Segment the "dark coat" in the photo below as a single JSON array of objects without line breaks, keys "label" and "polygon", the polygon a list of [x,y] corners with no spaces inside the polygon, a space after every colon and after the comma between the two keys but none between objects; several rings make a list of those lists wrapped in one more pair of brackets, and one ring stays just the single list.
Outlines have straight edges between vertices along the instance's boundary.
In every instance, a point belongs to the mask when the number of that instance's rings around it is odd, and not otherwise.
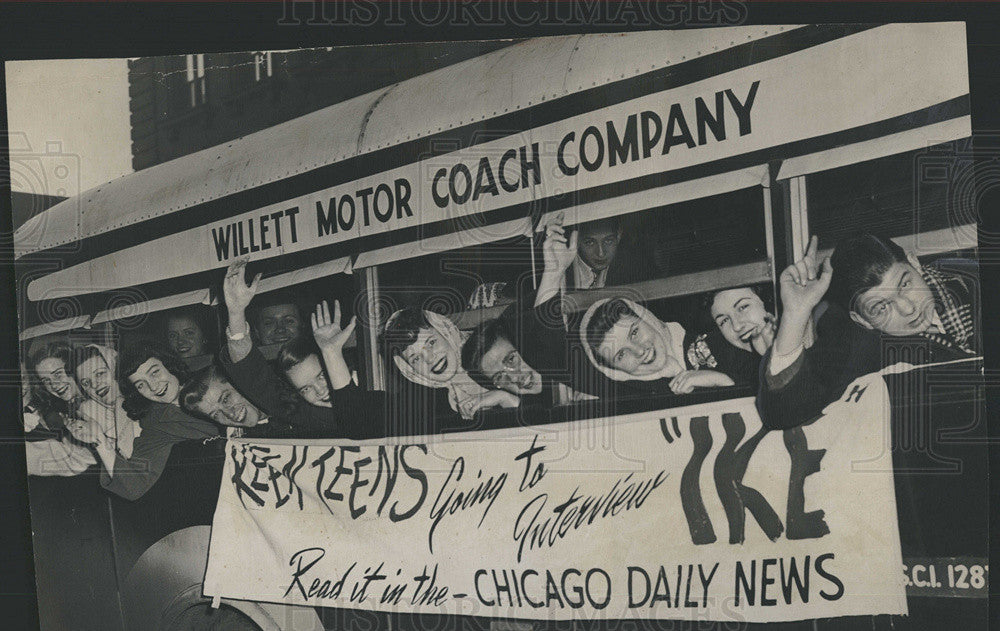
[{"label": "dark coat", "polygon": [[[840,307],[832,305],[823,314],[816,327],[816,340],[812,347],[802,352],[793,364],[776,375],[770,375],[767,369],[768,360],[761,363],[757,404],[764,425],[773,429],[787,429],[807,423],[819,416],[826,406],[840,397],[851,382],[861,376],[881,370],[884,366],[903,361],[916,365],[974,357],[979,351],[980,338],[976,334],[973,350],[964,350],[924,336],[893,337],[860,326]],[[947,291],[962,303],[972,305],[972,312],[977,314],[978,292],[966,279],[951,275],[946,282]]]},{"label": "dark coat", "polygon": [[127,500],[135,500],[141,497],[158,481],[166,466],[173,447],[180,443],[193,440],[202,441],[220,438],[220,428],[212,422],[192,417],[175,405],[153,402],[139,423],[142,431],[134,442],[131,457],[127,460],[117,453],[113,476],[103,469],[101,473],[101,486]]},{"label": "dark coat", "polygon": [[[255,345],[246,356],[238,362],[232,362],[227,347],[222,350],[219,357],[223,369],[236,389],[268,417],[268,422],[245,430],[244,436],[256,438],[355,438],[357,431],[353,418],[346,409],[316,407],[303,401],[286,383]],[[341,391],[330,393],[333,400]]]}]

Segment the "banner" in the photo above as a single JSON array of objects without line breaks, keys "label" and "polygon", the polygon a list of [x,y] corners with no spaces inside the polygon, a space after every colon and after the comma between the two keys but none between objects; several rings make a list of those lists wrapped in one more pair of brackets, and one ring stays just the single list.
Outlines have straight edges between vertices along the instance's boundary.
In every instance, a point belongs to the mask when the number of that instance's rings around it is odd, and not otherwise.
[{"label": "banner", "polygon": [[739,399],[622,417],[375,443],[231,441],[214,524],[204,591],[207,596],[330,607],[539,619],[689,619],[760,622],[841,616],[907,613],[889,442],[889,400],[884,380],[878,374],[860,378],[813,424],[783,433],[763,430],[752,399]]}]

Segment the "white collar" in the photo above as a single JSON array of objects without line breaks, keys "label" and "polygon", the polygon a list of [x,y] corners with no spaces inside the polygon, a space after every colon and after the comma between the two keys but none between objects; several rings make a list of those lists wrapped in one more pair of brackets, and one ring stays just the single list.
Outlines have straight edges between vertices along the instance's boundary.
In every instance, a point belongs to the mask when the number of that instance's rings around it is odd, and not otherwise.
[{"label": "white collar", "polygon": [[607,268],[597,271],[592,268],[577,254],[573,261],[575,289],[586,289],[594,287],[596,278],[596,288],[603,288],[606,282]]}]

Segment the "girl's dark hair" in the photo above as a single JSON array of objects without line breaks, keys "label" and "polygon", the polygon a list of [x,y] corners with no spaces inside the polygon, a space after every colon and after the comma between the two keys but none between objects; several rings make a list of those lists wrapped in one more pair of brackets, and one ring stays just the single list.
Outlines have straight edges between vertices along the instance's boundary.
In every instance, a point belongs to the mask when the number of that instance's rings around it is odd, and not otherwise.
[{"label": "girl's dark hair", "polygon": [[319,358],[321,356],[320,351],[314,340],[303,336],[304,337],[294,338],[282,345],[277,356],[277,362],[282,373],[287,373],[288,370],[306,360],[309,356],[314,355]]},{"label": "girl's dark hair", "polygon": [[603,342],[606,335],[620,319],[627,316],[638,317],[637,313],[621,298],[614,298],[596,308],[590,320],[587,325],[586,338],[596,360],[602,361],[598,349]]},{"label": "girl's dark hair", "polygon": [[186,363],[163,344],[151,339],[143,338],[134,341],[121,352],[119,356],[117,369],[117,378],[123,398],[123,408],[130,417],[136,420],[140,419],[148,412],[151,402],[138,392],[128,377],[137,371],[140,366],[147,361],[154,358],[160,360],[168,372],[177,378],[181,387],[188,381],[190,374]]},{"label": "girl's dark hair", "polygon": [[379,345],[383,357],[391,358],[399,354],[407,347],[415,342],[421,329],[428,329],[432,328],[423,311],[415,307],[407,307],[390,319],[379,336]]},{"label": "girl's dark hair", "polygon": [[162,340],[169,343],[169,332],[168,328],[170,321],[183,318],[187,318],[193,321],[200,329],[206,346],[207,353],[214,355],[218,340],[217,325],[211,308],[203,305],[190,305],[165,312],[160,316],[159,331]]},{"label": "girl's dark hair", "polygon": [[71,368],[73,356],[73,350],[68,344],[61,342],[49,342],[32,352],[27,363],[29,374],[27,375],[30,380],[31,402],[32,406],[41,413],[54,412],[65,414],[70,414],[74,412],[75,402],[67,402],[53,395],[46,390],[36,370],[39,363],[47,359],[54,358],[62,361],[66,371],[72,376]]},{"label": "girl's dark hair", "polygon": [[214,383],[228,384],[229,380],[221,368],[212,363],[194,373],[181,388],[178,397],[178,402],[184,410],[193,416],[215,422],[212,418],[206,416],[197,409],[203,400],[210,386]]},{"label": "girl's dark hair", "polygon": [[859,236],[839,241],[831,257],[833,274],[826,297],[830,302],[839,306],[848,311],[852,310],[854,301],[863,293],[880,284],[886,271],[895,263],[908,263],[905,251],[898,245],[889,239],[866,233]]},{"label": "girl's dark hair", "polygon": [[505,339],[513,344],[514,336],[511,331],[511,323],[508,318],[502,316],[496,319],[485,322],[476,327],[462,348],[461,357],[463,367],[476,383],[488,389],[495,389],[493,383],[486,378],[481,369],[481,362],[483,357],[494,345],[498,339]]},{"label": "girl's dark hair", "polygon": [[760,285],[740,285],[713,290],[703,295],[693,322],[695,329],[702,332],[710,331],[716,329],[716,324],[711,314],[711,309],[717,295],[725,291],[740,289],[749,289],[761,299],[768,313],[775,314],[773,295],[770,285],[762,284]]}]

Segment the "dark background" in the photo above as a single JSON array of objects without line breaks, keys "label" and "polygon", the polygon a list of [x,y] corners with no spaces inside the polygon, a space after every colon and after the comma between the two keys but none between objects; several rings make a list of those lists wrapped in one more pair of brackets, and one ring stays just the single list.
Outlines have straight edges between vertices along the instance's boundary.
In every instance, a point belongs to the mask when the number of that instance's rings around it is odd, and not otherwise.
[{"label": "dark background", "polygon": [[[1000,158],[1000,6],[990,3],[917,3],[887,2],[785,3],[700,1],[668,4],[613,2],[601,5],[591,0],[544,5],[536,2],[505,3],[465,2],[453,5],[356,2],[345,5],[302,2],[293,3],[80,3],[0,4],[0,60],[53,58],[126,57],[398,42],[515,38],[576,33],[745,24],[832,22],[967,21],[973,133],[990,163]],[[24,458],[18,384],[16,317],[12,249],[5,110],[0,128],[0,249],[4,257],[0,270],[0,407],[5,413],[0,421],[0,542],[0,604],[4,628],[38,628]],[[994,318],[998,310],[1000,235],[995,211],[1000,205],[1000,176],[995,166],[986,165],[977,181],[985,344],[991,436],[996,436],[999,332]],[[5,94],[4,78],[0,74],[0,95]],[[998,462],[994,448],[991,465]]]}]

